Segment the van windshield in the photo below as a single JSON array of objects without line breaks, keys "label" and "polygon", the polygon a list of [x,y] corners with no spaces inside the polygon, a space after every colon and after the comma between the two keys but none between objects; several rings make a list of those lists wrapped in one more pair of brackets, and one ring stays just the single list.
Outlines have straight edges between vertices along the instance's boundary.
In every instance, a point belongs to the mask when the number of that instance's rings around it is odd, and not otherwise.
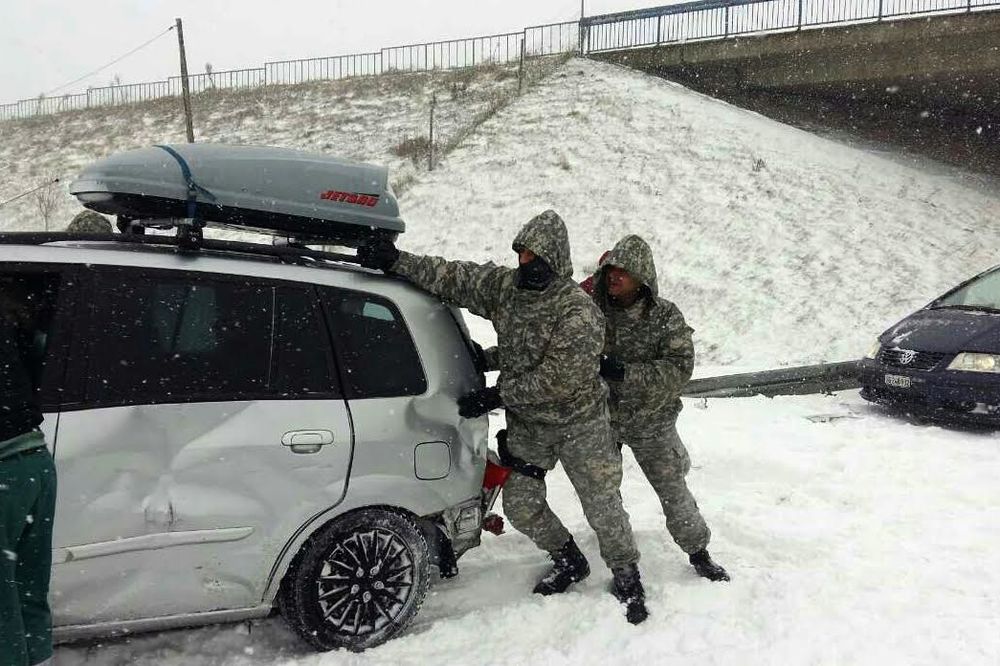
[{"label": "van windshield", "polygon": [[955,308],[990,311],[1000,311],[1000,267],[980,277],[945,297],[934,303],[933,308]]}]

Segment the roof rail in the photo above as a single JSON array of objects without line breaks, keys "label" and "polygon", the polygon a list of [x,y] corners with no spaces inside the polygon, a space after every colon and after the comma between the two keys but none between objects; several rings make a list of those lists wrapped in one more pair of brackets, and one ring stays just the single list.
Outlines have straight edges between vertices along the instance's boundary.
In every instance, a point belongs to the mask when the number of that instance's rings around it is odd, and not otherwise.
[{"label": "roof rail", "polygon": [[[144,245],[174,247],[186,254],[197,255],[199,251],[185,246],[184,240],[176,236],[133,234],[54,232],[0,232],[0,245],[40,245],[57,242],[82,241],[112,242],[130,245]],[[314,259],[361,265],[356,255],[318,250],[297,244],[279,245],[269,245],[257,243],[211,239],[203,239],[199,245],[201,249],[219,252],[230,252],[265,256],[288,260]]]}]

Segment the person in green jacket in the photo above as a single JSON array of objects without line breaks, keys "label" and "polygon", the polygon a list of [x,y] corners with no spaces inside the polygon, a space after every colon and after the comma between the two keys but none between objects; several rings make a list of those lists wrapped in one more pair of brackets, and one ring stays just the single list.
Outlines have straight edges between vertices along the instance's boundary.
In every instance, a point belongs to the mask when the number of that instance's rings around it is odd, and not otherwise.
[{"label": "person in green jacket", "polygon": [[682,408],[681,392],[691,377],[694,365],[693,329],[688,326],[676,305],[658,296],[657,275],[651,249],[641,237],[631,234],[618,242],[612,251],[603,257],[593,280],[593,298],[606,317],[605,343],[600,372],[610,387],[611,422],[617,443],[630,447],[637,462],[660,499],[668,530],[675,542],[688,556],[698,575],[714,581],[729,581],[729,574],[711,558],[707,549],[711,533],[685,480],[691,464],[689,455],[676,430],[676,420]]},{"label": "person in green jacket", "polygon": [[35,399],[38,363],[34,351],[31,320],[24,282],[15,279],[0,282],[0,666],[31,666],[45,662],[52,657],[51,616],[47,598],[50,578],[52,533],[56,491],[56,474],[53,461],[39,427],[43,417]]}]

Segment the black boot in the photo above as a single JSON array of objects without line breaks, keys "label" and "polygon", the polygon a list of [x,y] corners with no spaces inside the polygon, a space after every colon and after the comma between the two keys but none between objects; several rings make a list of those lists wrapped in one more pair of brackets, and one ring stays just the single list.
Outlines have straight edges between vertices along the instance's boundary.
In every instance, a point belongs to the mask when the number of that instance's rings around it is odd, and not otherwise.
[{"label": "black boot", "polygon": [[613,595],[625,606],[627,621],[632,624],[639,624],[649,616],[646,608],[644,591],[637,566],[633,564],[621,568],[613,569]]},{"label": "black boot", "polygon": [[589,576],[590,570],[588,562],[571,537],[560,549],[551,555],[553,562],[553,568],[536,585],[532,591],[537,594],[548,595],[564,592],[572,584],[583,580]]},{"label": "black boot", "polygon": [[715,582],[726,581],[730,581],[730,577],[724,568],[713,561],[708,553],[707,549],[703,549],[689,555],[689,560],[691,564],[695,569],[698,575]]}]

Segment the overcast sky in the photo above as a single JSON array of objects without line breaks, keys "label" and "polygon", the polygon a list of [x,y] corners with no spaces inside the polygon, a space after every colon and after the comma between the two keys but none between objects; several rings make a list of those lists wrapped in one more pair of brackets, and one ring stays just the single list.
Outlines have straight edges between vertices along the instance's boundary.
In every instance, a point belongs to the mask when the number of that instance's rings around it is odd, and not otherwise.
[{"label": "overcast sky", "polygon": [[[578,19],[581,0],[75,0],[0,0],[0,103],[47,94],[117,58],[168,28],[177,16],[183,20],[190,72],[203,72],[207,62],[217,71],[260,66],[264,61],[312,57],[371,51],[387,46],[515,31],[530,25]],[[54,94],[80,93],[90,86],[106,86],[117,76],[125,83],[159,80],[178,73],[177,38],[171,31],[141,51],[99,73]],[[678,0],[586,0],[587,15],[674,3]]]}]

